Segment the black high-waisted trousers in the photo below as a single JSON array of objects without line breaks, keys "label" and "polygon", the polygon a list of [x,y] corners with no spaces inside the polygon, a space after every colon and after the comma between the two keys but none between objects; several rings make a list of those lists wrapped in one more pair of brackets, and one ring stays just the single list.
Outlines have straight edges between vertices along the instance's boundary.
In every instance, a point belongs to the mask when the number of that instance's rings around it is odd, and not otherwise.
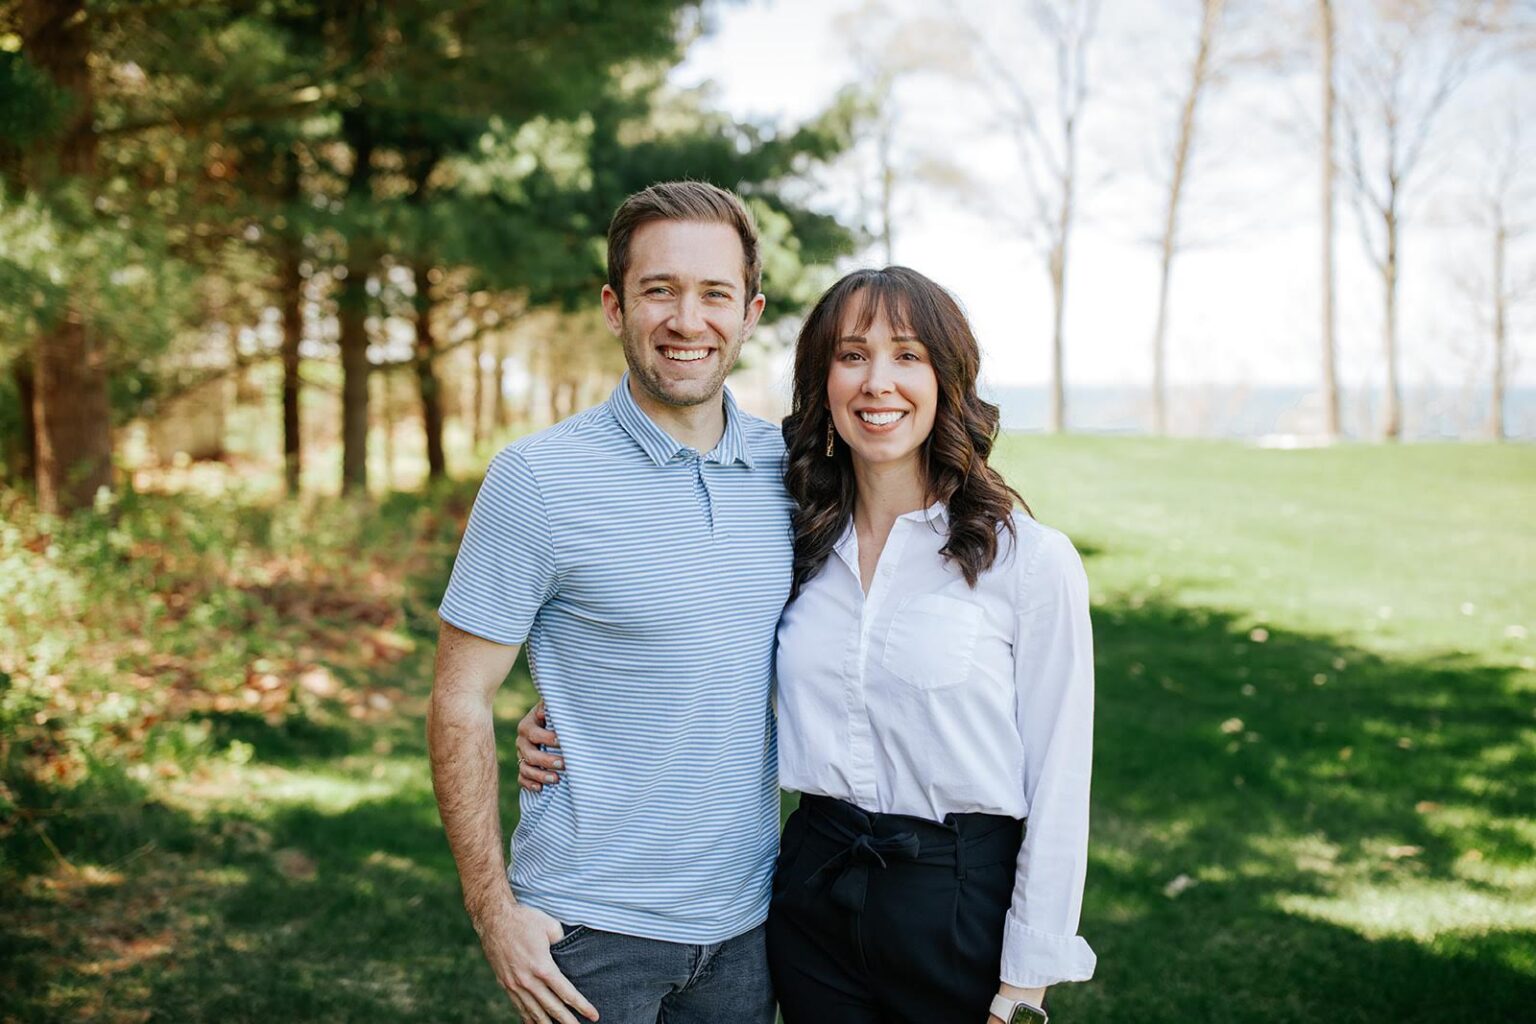
[{"label": "black high-waisted trousers", "polygon": [[807,795],[786,824],[775,874],[767,935],[770,969],[784,1024],[982,1024],[998,988],[1004,921],[1011,899],[1024,823],[1018,819],[988,814],[952,814],[941,824],[910,816],[867,812],[843,801]]}]

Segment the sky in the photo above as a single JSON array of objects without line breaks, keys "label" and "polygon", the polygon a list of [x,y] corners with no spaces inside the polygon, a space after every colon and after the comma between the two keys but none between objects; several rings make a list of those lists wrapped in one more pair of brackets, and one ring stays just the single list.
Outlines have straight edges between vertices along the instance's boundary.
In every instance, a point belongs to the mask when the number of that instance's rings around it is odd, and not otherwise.
[{"label": "sky", "polygon": [[[1199,125],[1204,148],[1188,190],[1188,233],[1196,243],[1174,264],[1168,376],[1174,385],[1312,386],[1320,376],[1319,186],[1315,145],[1316,69],[1303,49],[1286,70],[1235,73],[1206,108]],[[1161,157],[1176,114],[1181,69],[1193,54],[1198,6],[1191,0],[1106,0],[1089,64],[1093,91],[1084,121],[1082,214],[1069,265],[1065,365],[1069,386],[1146,384],[1151,376],[1151,336],[1156,310]],[[897,92],[897,149],[914,160],[938,155],[988,183],[968,208],[939,187],[903,184],[894,257],[949,287],[968,310],[983,346],[985,382],[992,387],[1041,384],[1049,380],[1050,292],[1043,263],[1018,234],[974,206],[1019,203],[1018,164],[1004,132],[984,123],[987,103],[953,79],[931,74],[910,81]],[[1404,230],[1401,327],[1404,382],[1465,389],[1485,379],[1490,345],[1476,297],[1486,293],[1487,248],[1463,212],[1495,130],[1517,105],[1536,137],[1529,71],[1508,70],[1468,80],[1440,120]],[[788,127],[822,110],[838,89],[858,78],[851,37],[837,20],[864,0],[743,0],[713,7],[711,32],[693,45],[672,80],[682,87],[708,83],[715,104],[739,119]],[[1380,294],[1341,180],[1337,214],[1340,373],[1347,387],[1381,382]],[[965,0],[957,4],[986,24],[1006,59],[1045,66],[1048,57],[1010,16],[1021,4]],[[830,211],[852,211],[857,195],[844,176],[819,185],[813,200]],[[1536,349],[1527,344],[1514,383],[1536,386]],[[1234,43],[1260,39],[1274,27],[1255,22],[1228,37]],[[1533,318],[1527,305],[1514,325],[1528,339]],[[847,265],[876,265],[881,255],[870,249]],[[1514,262],[1532,268],[1529,238]],[[911,7],[943,12],[944,4],[912,2]]]}]

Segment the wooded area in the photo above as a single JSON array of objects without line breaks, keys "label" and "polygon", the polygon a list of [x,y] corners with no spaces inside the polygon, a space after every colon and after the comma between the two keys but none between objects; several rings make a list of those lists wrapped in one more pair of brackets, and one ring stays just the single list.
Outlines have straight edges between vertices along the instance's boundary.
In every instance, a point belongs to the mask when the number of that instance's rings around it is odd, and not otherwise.
[{"label": "wooded area", "polygon": [[[834,219],[800,204],[785,184],[848,145],[848,120],[837,106],[795,132],[773,134],[730,121],[664,81],[700,20],[697,3],[444,4],[423,2],[143,3],[30,0],[0,5],[1,171],[6,188],[0,211],[0,352],[10,379],[0,398],[7,473],[13,483],[35,480],[40,507],[56,511],[87,506],[110,480],[114,425],[161,410],[176,397],[261,364],[280,365],[286,487],[297,490],[305,444],[301,392],[321,380],[340,391],[341,490],[366,489],[371,375],[411,377],[432,479],[445,475],[442,361],[457,348],[472,347],[482,410],[486,374],[503,422],[501,357],[511,323],[542,311],[566,322],[544,330],[550,350],[538,363],[555,394],[586,383],[579,373],[562,378],[562,362],[581,363],[579,337],[594,330],[569,312],[587,306],[602,280],[602,233],[617,201],[654,180],[698,176],[735,188],[752,199],[771,241],[765,286],[781,315],[812,297],[853,236]],[[339,363],[339,381],[303,368],[316,359]],[[554,400],[566,414],[578,407],[570,395]]]}]

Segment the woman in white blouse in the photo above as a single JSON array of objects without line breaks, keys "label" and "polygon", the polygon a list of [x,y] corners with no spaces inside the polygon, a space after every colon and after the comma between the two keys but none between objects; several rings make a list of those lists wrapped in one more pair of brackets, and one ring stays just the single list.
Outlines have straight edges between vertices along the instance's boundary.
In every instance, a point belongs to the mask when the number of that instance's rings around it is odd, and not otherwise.
[{"label": "woman in white blouse", "polygon": [[[1096,958],[1077,930],[1085,873],[1092,736],[1093,668],[1086,579],[1077,553],[1066,536],[1033,520],[1020,497],[987,462],[999,426],[998,408],[977,395],[979,348],[963,312],[948,293],[915,270],[891,268],[852,272],[822,296],[801,330],[795,357],[793,410],[783,426],[789,454],[785,485],[796,502],[794,588],[778,629],[777,670],[780,785],[802,795],[783,832],[768,922],[770,967],[785,1024],[1043,1023],[1046,987],[1091,977]],[[520,731],[519,750],[535,760],[525,785],[542,771],[528,737],[545,738],[530,718]]]},{"label": "woman in white blouse", "polygon": [[798,504],[793,594],[778,627],[779,784],[803,795],[783,837],[769,921],[770,963],[786,1024],[825,1021],[975,1022],[1039,1021],[1046,986],[1090,978],[1096,958],[1077,931],[1086,859],[1094,674],[1086,579],[1071,541],[1015,507],[1024,503],[987,462],[999,424],[999,411],[976,394],[979,348],[963,313],[949,293],[911,269],[893,267],[849,274],[823,296],[802,328],[796,351],[786,486]]}]

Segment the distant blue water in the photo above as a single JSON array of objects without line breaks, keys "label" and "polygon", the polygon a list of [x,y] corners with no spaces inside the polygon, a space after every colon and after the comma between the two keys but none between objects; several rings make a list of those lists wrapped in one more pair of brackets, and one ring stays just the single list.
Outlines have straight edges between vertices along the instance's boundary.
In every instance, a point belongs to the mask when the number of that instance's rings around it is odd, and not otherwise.
[{"label": "distant blue water", "polygon": [[[1323,432],[1321,401],[1316,391],[1300,388],[1223,386],[1173,388],[1169,398],[1170,433],[1181,436],[1257,439],[1273,435],[1317,436]],[[1404,436],[1411,440],[1479,440],[1488,438],[1488,395],[1444,389],[1409,389],[1404,392]],[[1067,427],[1071,431],[1097,433],[1148,433],[1151,426],[1151,397],[1145,389],[1130,387],[1069,387],[1067,393]],[[1049,393],[1045,387],[1005,387],[985,390],[984,395],[1000,405],[1005,430],[1043,431],[1048,423]],[[1346,438],[1372,440],[1381,436],[1382,404],[1379,392],[1347,389],[1341,396],[1341,417]],[[1536,441],[1536,387],[1509,390],[1505,403],[1506,434],[1510,439]]]}]

